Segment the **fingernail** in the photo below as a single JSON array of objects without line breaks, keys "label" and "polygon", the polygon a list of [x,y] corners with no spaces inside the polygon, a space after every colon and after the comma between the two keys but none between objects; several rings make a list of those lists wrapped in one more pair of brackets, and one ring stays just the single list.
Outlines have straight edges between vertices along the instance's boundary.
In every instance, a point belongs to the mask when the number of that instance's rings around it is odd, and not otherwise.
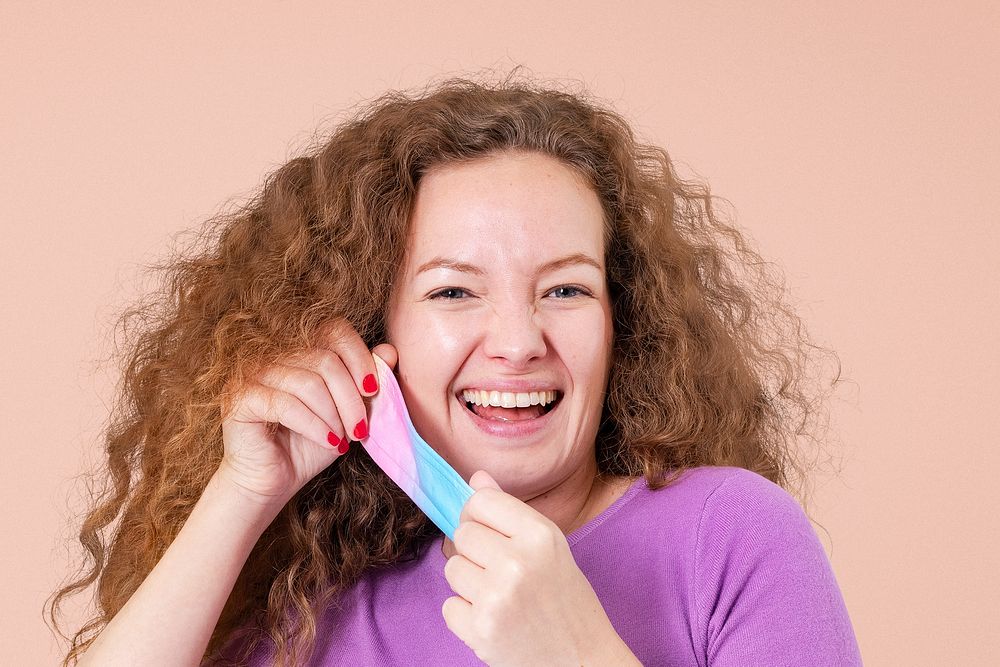
[{"label": "fingernail", "polygon": [[337,447],[341,444],[340,438],[333,432],[329,432],[327,438],[330,445]]},{"label": "fingernail", "polygon": [[353,433],[357,441],[363,438],[367,437],[368,433],[367,425],[366,424],[366,420],[362,419],[355,427]]},{"label": "fingernail", "polygon": [[363,388],[365,392],[370,393],[374,393],[378,389],[378,385],[375,377],[373,374],[369,374],[364,377],[363,382]]},{"label": "fingernail", "polygon": [[345,440],[338,446],[338,451],[340,455],[346,454],[349,449],[349,441]]}]

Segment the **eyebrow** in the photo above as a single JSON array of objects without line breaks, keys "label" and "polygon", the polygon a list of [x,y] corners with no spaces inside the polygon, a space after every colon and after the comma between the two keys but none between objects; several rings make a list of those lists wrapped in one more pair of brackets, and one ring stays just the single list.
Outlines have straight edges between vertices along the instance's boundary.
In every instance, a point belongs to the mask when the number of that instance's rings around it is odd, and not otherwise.
[{"label": "eyebrow", "polygon": [[[441,268],[482,276],[486,273],[483,269],[473,264],[442,257],[437,257],[419,266],[415,275],[431,270]],[[537,276],[573,265],[580,264],[591,266],[603,272],[601,265],[594,259],[588,255],[578,252],[551,261],[539,266],[534,275]]]}]

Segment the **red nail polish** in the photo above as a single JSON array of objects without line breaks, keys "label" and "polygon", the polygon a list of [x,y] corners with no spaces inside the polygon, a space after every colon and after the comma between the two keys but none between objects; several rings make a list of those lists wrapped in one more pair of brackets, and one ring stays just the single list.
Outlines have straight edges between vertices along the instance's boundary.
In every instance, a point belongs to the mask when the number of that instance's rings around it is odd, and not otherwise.
[{"label": "red nail polish", "polygon": [[341,455],[346,454],[350,447],[349,442],[345,439],[338,448],[338,451]]},{"label": "red nail polish", "polygon": [[365,392],[370,393],[374,393],[378,389],[378,385],[376,379],[373,374],[369,374],[364,377],[363,382],[363,388]]},{"label": "red nail polish", "polygon": [[333,432],[329,432],[327,437],[328,441],[332,446],[337,447],[340,445],[340,438]]},{"label": "red nail polish", "polygon": [[357,441],[363,438],[367,437],[368,433],[367,425],[366,424],[366,420],[362,419],[355,427],[353,433]]}]

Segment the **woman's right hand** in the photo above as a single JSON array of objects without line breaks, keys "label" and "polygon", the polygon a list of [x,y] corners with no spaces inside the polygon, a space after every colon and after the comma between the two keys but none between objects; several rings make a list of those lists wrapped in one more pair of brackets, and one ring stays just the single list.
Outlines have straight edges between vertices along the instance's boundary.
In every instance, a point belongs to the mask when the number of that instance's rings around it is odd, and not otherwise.
[{"label": "woman's right hand", "polygon": [[[377,393],[377,373],[371,354],[359,335],[346,320],[340,319],[331,324],[325,347],[292,354],[269,367],[240,393],[222,424],[224,456],[219,473],[243,489],[249,498],[273,509],[280,509],[305,484],[347,451],[347,442],[367,437],[367,411],[362,397]],[[371,350],[392,367],[396,364],[397,352],[390,344],[382,344]]]}]

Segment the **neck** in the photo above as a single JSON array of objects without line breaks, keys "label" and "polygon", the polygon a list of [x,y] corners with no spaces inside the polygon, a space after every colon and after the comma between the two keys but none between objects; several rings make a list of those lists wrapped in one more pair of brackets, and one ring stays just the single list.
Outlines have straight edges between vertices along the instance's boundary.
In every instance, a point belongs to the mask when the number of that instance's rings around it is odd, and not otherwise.
[{"label": "neck", "polygon": [[[588,465],[581,467],[564,480],[542,491],[523,494],[511,494],[547,518],[559,527],[564,535],[573,532],[602,511],[604,507],[599,507],[606,485],[604,480],[598,475],[595,461],[589,461]],[[445,536],[441,550],[448,559],[456,553],[454,542]]]}]

